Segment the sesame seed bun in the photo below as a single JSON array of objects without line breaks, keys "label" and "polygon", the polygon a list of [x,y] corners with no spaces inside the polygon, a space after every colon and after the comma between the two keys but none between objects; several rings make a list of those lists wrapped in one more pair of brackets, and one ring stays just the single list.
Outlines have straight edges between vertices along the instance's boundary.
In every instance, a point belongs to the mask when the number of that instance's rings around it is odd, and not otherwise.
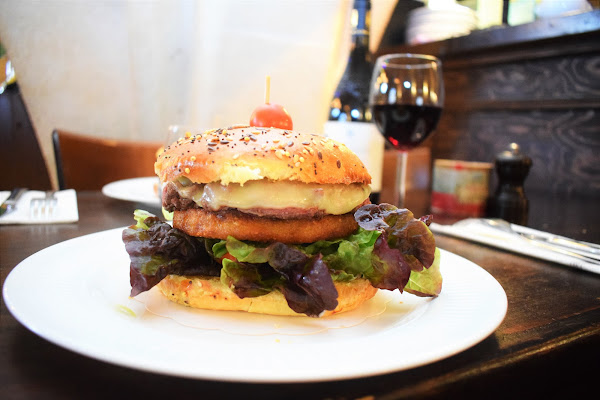
[{"label": "sesame seed bun", "polygon": [[[162,293],[171,301],[187,306],[195,308],[214,310],[242,311],[265,314],[289,316],[306,316],[303,314],[299,314],[290,309],[281,291],[274,291],[264,296],[240,298],[217,278],[213,277],[207,277],[168,275],[158,285]],[[366,279],[356,279],[349,282],[334,282],[338,295],[338,306],[333,310],[324,311],[321,317],[327,316],[355,309],[375,295],[377,291]]]},{"label": "sesame seed bun", "polygon": [[231,128],[211,130],[198,135],[191,135],[169,146],[159,155],[155,165],[155,171],[162,182],[169,182],[183,176],[195,183],[220,182],[225,185],[232,183],[244,184],[248,181],[265,179],[273,181],[283,180],[307,183],[332,184],[350,184],[355,183],[370,184],[371,178],[364,165],[356,155],[343,144],[321,136],[274,128],[261,128],[245,126],[239,126]]}]

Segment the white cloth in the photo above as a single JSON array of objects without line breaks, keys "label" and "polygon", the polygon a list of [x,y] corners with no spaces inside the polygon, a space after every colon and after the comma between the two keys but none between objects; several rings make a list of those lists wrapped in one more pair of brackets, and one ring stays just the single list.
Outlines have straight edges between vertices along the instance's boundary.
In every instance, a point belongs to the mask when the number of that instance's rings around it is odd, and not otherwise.
[{"label": "white cloth", "polygon": [[[45,192],[41,191],[27,191],[22,195],[13,211],[0,217],[0,224],[45,224],[68,223],[77,222],[79,219],[76,192],[72,189],[60,191],[55,193],[57,201],[53,213],[46,218],[39,215],[34,215],[30,207],[31,198],[45,198]],[[10,191],[0,191],[0,205],[10,196]]]},{"label": "white cloth", "polygon": [[509,251],[533,257],[600,274],[600,265],[599,265],[576,259],[567,255],[561,254],[548,249],[532,245],[530,241],[518,235],[496,229],[477,222],[477,218],[460,222],[454,225],[443,225],[435,223],[430,224],[430,228],[433,232],[457,237],[499,248]]}]

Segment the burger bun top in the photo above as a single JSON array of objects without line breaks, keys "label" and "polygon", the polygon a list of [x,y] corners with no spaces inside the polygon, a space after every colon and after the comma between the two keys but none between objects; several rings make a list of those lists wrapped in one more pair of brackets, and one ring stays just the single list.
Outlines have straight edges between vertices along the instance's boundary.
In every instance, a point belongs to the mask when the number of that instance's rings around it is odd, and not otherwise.
[{"label": "burger bun top", "polygon": [[371,178],[365,166],[356,155],[343,144],[320,135],[300,133],[295,131],[282,129],[244,126],[211,130],[195,135],[190,134],[167,147],[158,157],[155,166],[155,171],[162,182],[169,182],[184,177],[195,183],[204,183],[219,182],[224,185],[231,183],[243,184],[248,181],[255,180],[286,181],[325,184],[370,184]]}]

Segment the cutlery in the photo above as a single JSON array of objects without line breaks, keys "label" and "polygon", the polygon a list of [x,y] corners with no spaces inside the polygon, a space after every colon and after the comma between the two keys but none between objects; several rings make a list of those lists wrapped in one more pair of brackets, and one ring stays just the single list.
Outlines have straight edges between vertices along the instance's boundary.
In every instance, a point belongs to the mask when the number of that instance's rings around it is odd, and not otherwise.
[{"label": "cutlery", "polygon": [[501,219],[482,219],[481,221],[486,225],[514,234],[519,235],[527,239],[536,243],[544,243],[550,246],[562,248],[569,251],[574,252],[593,259],[600,260],[600,246],[592,243],[583,242],[546,232],[539,231],[529,228],[510,223]]},{"label": "cutlery", "polygon": [[41,198],[32,198],[30,201],[30,213],[32,218],[37,219],[46,219],[50,218],[53,214],[57,203],[57,199],[54,191],[45,191],[45,197]]},{"label": "cutlery", "polygon": [[592,253],[600,256],[600,245],[583,241],[579,241],[565,237],[545,232],[539,231],[529,228],[512,224],[511,227],[514,231],[523,236],[531,239],[538,240],[570,248],[574,250],[579,250]]},{"label": "cutlery", "polygon": [[509,223],[501,219],[483,219],[468,219],[455,223],[454,226],[466,228],[474,222],[478,223],[521,238],[531,245],[578,259],[582,261],[597,265],[600,265],[600,254],[595,253],[595,245],[584,242],[580,242],[573,239],[559,237],[574,244],[580,244],[585,249],[570,247],[566,247],[560,244],[544,240],[540,240],[536,238],[532,238],[531,234],[521,234],[523,228],[537,233],[537,236],[554,237],[559,236],[539,231]]},{"label": "cutlery", "polygon": [[0,216],[4,215],[13,211],[16,209],[16,205],[20,198],[28,189],[22,188],[17,188],[12,190],[9,196],[6,200],[0,207]]}]

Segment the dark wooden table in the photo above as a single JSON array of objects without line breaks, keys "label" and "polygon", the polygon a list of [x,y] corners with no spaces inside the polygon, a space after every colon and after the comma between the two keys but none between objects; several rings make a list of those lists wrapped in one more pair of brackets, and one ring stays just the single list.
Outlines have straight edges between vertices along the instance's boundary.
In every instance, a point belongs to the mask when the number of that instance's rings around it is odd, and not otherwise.
[{"label": "dark wooden table", "polygon": [[[0,396],[5,399],[110,398],[116,395],[123,398],[193,398],[330,399],[457,398],[535,398],[565,396],[569,399],[596,391],[600,342],[600,276],[521,256],[453,238],[437,236],[438,246],[462,256],[480,265],[494,276],[505,289],[509,302],[507,317],[492,335],[477,345],[452,357],[415,369],[369,378],[333,382],[277,385],[232,383],[178,378],[147,373],[100,362],[61,348],[40,338],[17,322],[2,302],[0,338]],[[27,256],[56,243],[86,234],[127,225],[132,222],[132,211],[139,205],[107,198],[98,192],[79,192],[78,196],[80,220],[77,224],[56,225],[0,226],[0,261],[2,284],[10,271]],[[532,225],[569,233],[580,238],[598,242],[598,218],[595,201],[585,201],[566,210],[562,200],[543,199],[532,211]],[[238,360],[224,349],[223,356],[252,366],[252,360]],[[197,346],[210,346],[209,342]],[[373,357],[386,357],[375,353]]]}]

